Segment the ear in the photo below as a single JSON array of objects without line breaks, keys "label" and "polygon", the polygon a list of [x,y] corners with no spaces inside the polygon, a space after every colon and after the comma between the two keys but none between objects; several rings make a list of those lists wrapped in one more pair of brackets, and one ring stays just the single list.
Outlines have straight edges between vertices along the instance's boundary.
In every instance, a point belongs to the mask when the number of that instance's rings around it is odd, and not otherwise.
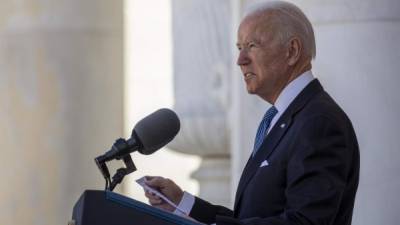
[{"label": "ear", "polygon": [[294,37],[290,39],[288,43],[287,55],[288,61],[287,61],[289,66],[293,66],[294,65],[299,61],[303,48],[302,44],[299,38],[295,37]]}]

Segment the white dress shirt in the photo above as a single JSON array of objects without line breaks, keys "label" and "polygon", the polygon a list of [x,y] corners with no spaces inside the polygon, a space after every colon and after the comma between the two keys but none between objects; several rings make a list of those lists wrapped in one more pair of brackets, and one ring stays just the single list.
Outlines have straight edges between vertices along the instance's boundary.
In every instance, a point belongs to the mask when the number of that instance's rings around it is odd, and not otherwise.
[{"label": "white dress shirt", "polygon": [[[286,110],[290,104],[300,93],[314,78],[314,77],[311,71],[306,71],[298,77],[289,83],[282,91],[278,97],[274,105],[279,112],[274,116],[268,129],[267,135],[269,132],[283,114]],[[177,208],[184,210],[184,214],[188,215],[193,207],[195,201],[195,197],[188,192],[184,192],[182,199]],[[182,215],[183,213],[176,209],[173,214]]]},{"label": "white dress shirt", "polygon": [[289,83],[282,91],[275,102],[274,106],[275,106],[278,111],[278,112],[272,120],[268,130],[267,135],[271,129],[276,123],[286,110],[290,104],[300,93],[314,78],[314,77],[311,71],[306,71],[298,77]]}]

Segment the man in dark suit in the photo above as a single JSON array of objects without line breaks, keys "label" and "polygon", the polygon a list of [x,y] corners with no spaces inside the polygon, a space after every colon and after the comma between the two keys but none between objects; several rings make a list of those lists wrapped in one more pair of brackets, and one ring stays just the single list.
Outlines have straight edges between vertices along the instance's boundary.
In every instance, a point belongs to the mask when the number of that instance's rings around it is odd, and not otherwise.
[{"label": "man in dark suit", "polygon": [[239,52],[237,63],[241,68],[248,92],[257,95],[272,105],[265,114],[258,129],[252,153],[242,174],[237,190],[233,211],[224,207],[215,205],[184,192],[171,180],[160,177],[149,177],[147,184],[158,189],[179,206],[177,210],[152,194],[146,191],[146,195],[153,206],[185,214],[201,222],[209,224],[288,225],[350,225],[359,176],[359,150],[355,134],[350,121],[342,110],[324,90],[318,80],[313,77],[311,70],[311,61],[315,56],[315,43],[313,30],[309,21],[300,9],[290,3],[282,2],[273,2],[260,5],[245,16],[239,27],[237,45]]}]

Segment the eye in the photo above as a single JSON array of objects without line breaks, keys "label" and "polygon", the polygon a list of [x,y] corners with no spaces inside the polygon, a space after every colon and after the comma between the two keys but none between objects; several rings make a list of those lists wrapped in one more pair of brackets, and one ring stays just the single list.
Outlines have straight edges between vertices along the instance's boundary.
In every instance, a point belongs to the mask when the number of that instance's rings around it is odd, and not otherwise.
[{"label": "eye", "polygon": [[254,42],[250,42],[248,45],[248,48],[252,48],[257,46],[256,45]]}]

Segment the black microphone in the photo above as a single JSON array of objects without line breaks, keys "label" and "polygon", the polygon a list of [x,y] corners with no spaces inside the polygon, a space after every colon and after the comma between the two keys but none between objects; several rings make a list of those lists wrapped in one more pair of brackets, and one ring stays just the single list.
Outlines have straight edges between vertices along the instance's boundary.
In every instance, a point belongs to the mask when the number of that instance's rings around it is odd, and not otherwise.
[{"label": "black microphone", "polygon": [[135,126],[132,132],[131,137],[127,140],[121,138],[115,141],[111,149],[104,154],[95,159],[98,165],[105,162],[115,159],[120,159],[126,155],[135,151],[138,151],[142,154],[148,155],[153,153],[171,141],[179,131],[180,127],[180,122],[178,117],[175,112],[169,109],[164,108],[156,111],[139,121]]}]

